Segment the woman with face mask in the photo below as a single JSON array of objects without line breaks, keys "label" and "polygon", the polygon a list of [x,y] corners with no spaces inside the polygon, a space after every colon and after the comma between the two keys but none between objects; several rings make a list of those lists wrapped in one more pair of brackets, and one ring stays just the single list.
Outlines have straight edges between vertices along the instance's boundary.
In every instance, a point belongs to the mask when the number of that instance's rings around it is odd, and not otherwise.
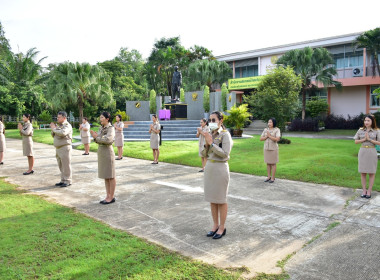
[{"label": "woman with face mask", "polygon": [[204,135],[207,131],[208,134],[210,131],[209,127],[208,126],[208,121],[204,118],[200,120],[200,124],[201,126],[197,128],[197,133],[196,135],[199,139],[199,156],[201,157],[202,161],[202,169],[198,172],[204,172],[204,170],[207,160],[207,158],[202,155],[202,152],[204,148],[205,144],[205,139]]},{"label": "woman with face mask", "polygon": [[[369,199],[371,196],[372,189],[374,182],[377,169],[378,160],[377,153],[375,145],[380,145],[380,131],[376,125],[376,120],[373,115],[370,114],[365,117],[364,122],[364,127],[359,129],[354,137],[355,141],[355,144],[361,144],[358,156],[358,170],[361,175],[361,179],[362,187],[363,191],[361,197]],[[367,175],[368,173],[369,177],[369,186],[367,191],[366,185]]]},{"label": "woman with face mask", "polygon": [[267,165],[267,178],[264,182],[274,183],[275,180],[276,166],[279,160],[279,152],[277,143],[280,139],[281,135],[280,133],[280,129],[276,127],[276,119],[271,117],[268,121],[268,127],[264,129],[259,141],[265,141],[264,146],[264,160]]},{"label": "woman with face mask", "polygon": [[225,225],[227,214],[227,197],[230,177],[228,161],[233,144],[231,136],[227,130],[226,131],[223,125],[223,114],[216,110],[215,112],[211,113],[209,127],[212,133],[205,132],[204,135],[206,143],[202,155],[207,158],[204,175],[204,186],[205,200],[211,203],[211,211],[213,222],[213,226],[211,231],[207,233],[207,237],[211,237],[214,239],[221,239],[226,233],[226,229]]}]

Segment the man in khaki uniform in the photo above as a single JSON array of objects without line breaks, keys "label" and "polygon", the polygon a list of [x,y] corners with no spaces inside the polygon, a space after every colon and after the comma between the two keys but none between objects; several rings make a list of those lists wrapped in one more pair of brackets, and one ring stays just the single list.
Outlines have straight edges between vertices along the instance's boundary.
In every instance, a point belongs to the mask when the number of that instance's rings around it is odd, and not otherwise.
[{"label": "man in khaki uniform", "polygon": [[61,187],[66,187],[71,185],[72,181],[71,161],[72,143],[72,127],[67,120],[67,113],[63,111],[59,111],[57,117],[57,125],[51,122],[50,126],[52,131],[51,133],[54,139],[54,145],[56,149],[56,156],[59,168],[61,172],[61,181],[54,185]]}]

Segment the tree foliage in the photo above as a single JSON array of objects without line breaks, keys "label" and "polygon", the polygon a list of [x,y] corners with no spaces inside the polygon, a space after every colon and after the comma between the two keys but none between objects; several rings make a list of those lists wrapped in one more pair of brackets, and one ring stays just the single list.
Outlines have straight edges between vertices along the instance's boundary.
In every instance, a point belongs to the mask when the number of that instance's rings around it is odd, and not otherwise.
[{"label": "tree foliage", "polygon": [[221,89],[222,108],[222,111],[227,111],[227,95],[229,92],[228,88],[227,87],[226,83],[223,83]]},{"label": "tree foliage", "polygon": [[298,105],[298,97],[302,84],[302,78],[295,74],[293,70],[289,65],[287,68],[280,66],[269,70],[267,75],[265,75],[259,84],[256,93],[250,96],[244,96],[244,102],[249,104],[256,116],[257,116],[258,112],[260,117],[266,120],[272,117],[276,118],[278,126],[283,130],[286,122],[291,121],[294,116],[295,116]]},{"label": "tree foliage", "polygon": [[205,112],[209,112],[210,110],[210,93],[209,88],[210,87],[206,86],[204,88],[203,100],[203,104],[204,110]]},{"label": "tree foliage", "polygon": [[325,87],[330,86],[334,86],[339,89],[342,87],[341,83],[334,80],[334,77],[337,73],[335,67],[331,66],[334,62],[333,58],[326,48],[319,48],[313,49],[307,46],[306,48],[293,50],[286,52],[283,56],[278,59],[277,64],[280,65],[293,67],[295,73],[300,76],[302,83],[301,91],[302,97],[302,119],[305,119],[306,101],[306,93],[312,89],[317,87],[317,83],[321,83]]},{"label": "tree foliage", "polygon": [[379,76],[380,76],[379,54],[380,52],[380,29],[379,27],[372,30],[369,30],[363,33],[357,37],[356,38],[353,44],[354,44],[355,48],[366,48],[366,50],[370,53],[372,57],[371,61],[372,69],[372,75],[376,77],[376,70]]},{"label": "tree foliage", "polygon": [[113,93],[110,87],[110,78],[104,69],[97,65],[91,65],[88,63],[74,63],[67,62],[57,65],[51,72],[49,78],[47,90],[47,97],[51,100],[53,107],[59,110],[65,109],[68,111],[72,111],[74,106],[78,108],[80,121],[81,123],[83,116],[83,111],[86,104],[97,105],[102,109],[109,109],[114,107]]},{"label": "tree foliage", "polygon": [[208,86],[212,93],[216,84],[220,85],[225,82],[232,77],[232,70],[227,63],[215,60],[209,60],[205,59],[196,61],[190,64],[188,69],[186,73],[186,80],[187,90],[191,91],[198,90],[204,85]]}]

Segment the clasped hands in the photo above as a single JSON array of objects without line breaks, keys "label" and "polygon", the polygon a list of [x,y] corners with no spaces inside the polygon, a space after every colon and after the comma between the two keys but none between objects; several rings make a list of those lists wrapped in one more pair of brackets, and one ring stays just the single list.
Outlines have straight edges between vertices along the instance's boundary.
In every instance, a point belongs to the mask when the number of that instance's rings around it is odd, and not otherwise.
[{"label": "clasped hands", "polygon": [[91,136],[95,139],[95,137],[96,139],[98,135],[95,131],[91,130],[90,131]]},{"label": "clasped hands", "polygon": [[207,145],[211,145],[213,142],[212,135],[210,133],[206,132],[204,134],[205,140]]}]

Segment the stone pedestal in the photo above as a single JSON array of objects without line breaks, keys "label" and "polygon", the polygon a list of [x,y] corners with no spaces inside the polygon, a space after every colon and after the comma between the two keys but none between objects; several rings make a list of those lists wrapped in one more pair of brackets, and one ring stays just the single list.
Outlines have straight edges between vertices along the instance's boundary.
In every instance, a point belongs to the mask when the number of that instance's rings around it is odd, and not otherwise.
[{"label": "stone pedestal", "polygon": [[185,99],[187,106],[187,119],[192,120],[199,120],[204,117],[203,98],[204,91],[196,91],[194,92],[186,92],[185,95]]},{"label": "stone pedestal", "polygon": [[150,112],[149,101],[127,101],[126,104],[126,112],[128,116],[129,116],[131,121],[149,121]]},{"label": "stone pedestal", "polygon": [[171,114],[170,113],[171,117],[169,118],[177,120],[182,119],[187,119],[187,104],[177,103],[167,103],[169,104],[165,104],[165,109],[166,109],[170,110]]}]

